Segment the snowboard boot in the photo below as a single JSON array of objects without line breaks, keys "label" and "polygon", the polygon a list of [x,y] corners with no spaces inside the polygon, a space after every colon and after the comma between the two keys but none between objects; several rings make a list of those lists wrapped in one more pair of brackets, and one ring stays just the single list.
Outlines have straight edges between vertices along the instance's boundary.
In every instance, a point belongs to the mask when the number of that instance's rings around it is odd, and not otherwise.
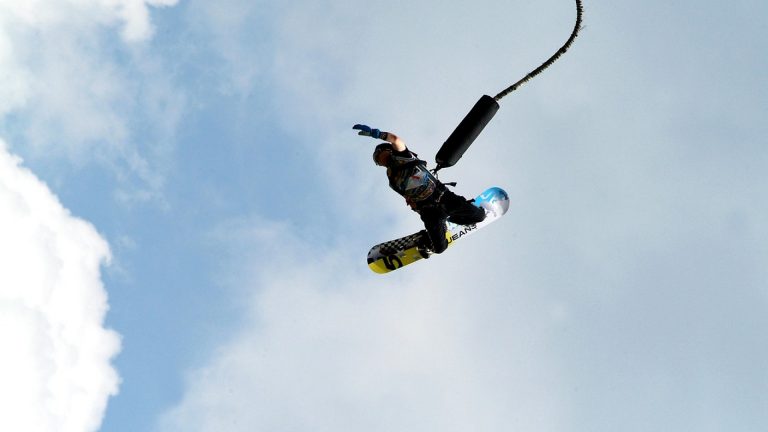
[{"label": "snowboard boot", "polygon": [[422,235],[420,235],[420,239],[417,245],[417,249],[422,258],[427,259],[434,253],[433,250],[430,238],[426,230],[422,230],[418,233]]}]

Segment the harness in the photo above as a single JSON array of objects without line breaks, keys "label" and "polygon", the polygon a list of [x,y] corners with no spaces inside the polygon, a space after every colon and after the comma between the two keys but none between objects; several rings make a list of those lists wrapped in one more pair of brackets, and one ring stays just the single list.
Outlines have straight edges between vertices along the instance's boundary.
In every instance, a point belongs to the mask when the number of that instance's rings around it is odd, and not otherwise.
[{"label": "harness", "polygon": [[395,179],[400,175],[402,171],[409,170],[416,166],[423,166],[426,171],[426,161],[415,158],[414,160],[398,165],[394,167],[388,167],[390,172],[388,176],[389,180],[389,184],[392,189],[399,192]]},{"label": "harness", "polygon": [[[445,191],[445,186],[426,167],[427,163],[419,159],[415,153],[411,152],[414,159],[388,167],[388,177],[390,187],[404,197],[409,205],[417,211],[425,206],[438,204],[442,198]],[[409,180],[418,184],[409,184]],[[404,178],[403,175],[409,175],[409,178]]]}]

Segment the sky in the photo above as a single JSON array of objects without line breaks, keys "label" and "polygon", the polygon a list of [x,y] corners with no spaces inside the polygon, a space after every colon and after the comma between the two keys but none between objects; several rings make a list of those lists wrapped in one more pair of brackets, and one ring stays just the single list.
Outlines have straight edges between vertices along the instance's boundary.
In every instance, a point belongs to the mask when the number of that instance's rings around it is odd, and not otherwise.
[{"label": "sky", "polygon": [[0,347],[0,430],[85,432],[354,431],[756,431],[768,424],[768,169],[767,2],[646,2],[584,1],[584,26],[571,49],[549,69],[501,101],[500,111],[456,166],[443,170],[440,179],[459,182],[454,191],[470,198],[490,185],[505,188],[512,202],[507,216],[442,254],[385,276],[370,272],[364,260],[371,245],[420,230],[420,219],[388,188],[384,172],[369,159],[376,141],[354,134],[355,122],[394,132],[431,165],[441,144],[482,94],[495,95],[547,59],[569,36],[575,17],[575,3],[566,0],[457,2],[411,1],[107,0],[0,0]]}]

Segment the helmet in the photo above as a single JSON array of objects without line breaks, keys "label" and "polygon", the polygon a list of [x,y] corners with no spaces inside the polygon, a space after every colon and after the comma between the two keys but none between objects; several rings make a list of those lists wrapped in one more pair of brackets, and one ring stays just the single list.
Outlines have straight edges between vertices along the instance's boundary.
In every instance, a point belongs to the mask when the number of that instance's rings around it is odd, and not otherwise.
[{"label": "helmet", "polygon": [[394,151],[392,144],[388,143],[383,143],[376,146],[373,153],[373,160],[378,166],[378,158],[383,152],[387,151],[391,152],[390,153]]}]

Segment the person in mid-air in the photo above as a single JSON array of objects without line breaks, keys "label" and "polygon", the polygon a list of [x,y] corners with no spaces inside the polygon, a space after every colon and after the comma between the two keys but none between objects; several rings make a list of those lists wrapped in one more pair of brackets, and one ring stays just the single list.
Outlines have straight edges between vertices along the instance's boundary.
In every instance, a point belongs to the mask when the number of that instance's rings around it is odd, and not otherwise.
[{"label": "person in mid-air", "polygon": [[374,148],[373,159],[376,164],[387,168],[387,175],[390,187],[405,198],[407,204],[420,215],[425,227],[427,243],[420,245],[419,251],[426,257],[431,253],[442,253],[448,246],[446,235],[446,221],[461,225],[469,225],[479,223],[485,219],[485,210],[472,204],[469,200],[452,192],[427,169],[425,161],[418,159],[418,155],[409,150],[402,139],[390,132],[383,132],[365,125],[355,124],[352,129],[359,130],[358,134],[385,141]]}]

